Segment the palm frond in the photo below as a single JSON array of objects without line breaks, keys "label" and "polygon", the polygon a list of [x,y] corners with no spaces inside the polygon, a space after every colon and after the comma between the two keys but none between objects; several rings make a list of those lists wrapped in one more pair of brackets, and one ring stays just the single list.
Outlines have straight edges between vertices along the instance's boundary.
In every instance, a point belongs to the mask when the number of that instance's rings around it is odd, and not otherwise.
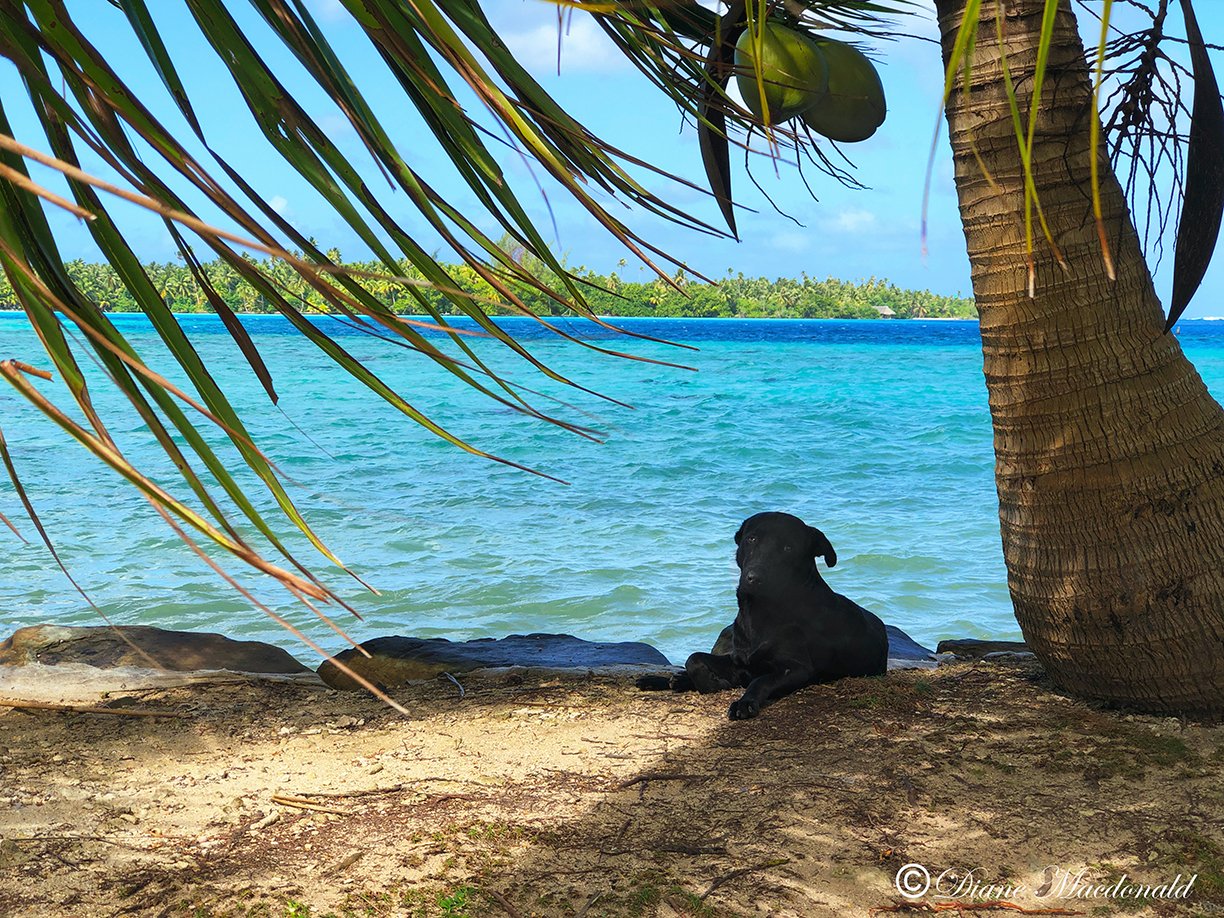
[{"label": "palm frond", "polygon": [[[733,235],[736,229],[730,179],[730,146],[734,144],[752,153],[751,138],[759,132],[766,138],[768,155],[776,157],[781,146],[797,152],[811,151],[810,162],[828,177],[847,184],[847,175],[817,148],[814,138],[799,124],[773,124],[764,122],[733,97],[727,86],[734,72],[733,51],[740,34],[767,21],[780,23],[805,35],[830,30],[877,38],[893,36],[888,27],[891,20],[917,10],[912,0],[869,2],[865,0],[790,0],[784,3],[730,0],[720,16],[691,0],[601,2],[597,0],[567,0],[566,7],[591,12],[609,37],[642,74],[674,102],[684,119],[696,125],[708,184]],[[760,83],[761,73],[754,72],[753,77]]]},{"label": "palm frond", "polygon": [[[163,221],[199,294],[218,315],[272,404],[278,400],[277,382],[241,321],[212,285],[209,264],[221,265],[337,365],[416,424],[471,454],[524,468],[485,451],[435,421],[310,319],[311,299],[342,321],[433,362],[445,373],[517,412],[586,437],[597,433],[537,404],[538,394],[494,370],[469,328],[456,326],[426,291],[440,291],[481,337],[501,346],[553,381],[588,392],[581,384],[540,361],[490,317],[491,305],[527,316],[598,353],[633,356],[577,337],[532,311],[527,300],[540,298],[596,323],[585,285],[550,247],[501,158],[521,156],[666,283],[680,289],[670,270],[684,265],[643,238],[609,208],[609,200],[704,234],[726,232],[678,207],[654,187],[690,184],[601,139],[561,106],[506,47],[477,0],[342,0],[409,107],[455,173],[478,213],[439,189],[399,146],[364,86],[302,0],[248,0],[262,27],[252,31],[227,0],[184,0],[199,54],[212,55],[236,87],[257,136],[372,252],[380,272],[350,270],[291,224],[244,171],[228,160],[195,86],[170,50],[167,11],[144,0],[116,0],[79,16],[62,0],[0,4],[0,52],[22,76],[35,130],[19,137],[0,102],[0,268],[41,343],[58,391],[27,355],[0,363],[3,380],[103,464],[130,481],[193,549],[199,540],[274,578],[302,601],[339,603],[339,595],[290,550],[285,534],[205,432],[218,431],[278,510],[329,562],[345,567],[305,519],[275,462],[260,449],[223,386],[174,315],[154,266],[144,265],[115,209],[115,200],[135,203]],[[799,149],[812,138],[757,119],[727,92],[730,67],[711,65],[753,21],[772,19],[804,32],[832,29],[885,35],[887,16],[909,9],[910,0],[790,0],[782,5],[733,3],[721,17],[690,0],[601,2],[558,3],[562,16],[588,12],[629,60],[701,130],[703,148],[723,164],[712,189],[732,230],[729,145],[750,149],[754,131]],[[78,284],[58,248],[47,210],[60,209],[85,221],[89,235],[170,356],[171,370],[156,369]],[[174,467],[174,481],[160,481],[126,455],[95,406],[90,387],[104,383],[119,389]],[[287,55],[353,132],[394,196],[410,205],[410,220],[375,193],[359,156],[350,155],[300,99],[283,68]],[[95,29],[128,28],[162,85],[145,87],[91,39]],[[424,318],[405,320],[374,291],[399,287]],[[34,181],[30,163],[56,171],[64,190]],[[843,182],[848,174],[817,151],[810,161]],[[21,495],[20,471],[5,448],[6,470]],[[87,361],[100,366],[103,382],[84,372]],[[480,286],[460,282],[464,271]]]},{"label": "palm frond", "polygon": [[[534,407],[526,388],[503,379],[470,344],[471,333],[444,317],[420,286],[440,290],[480,330],[558,382],[584,388],[539,361],[488,316],[490,302],[533,316],[516,289],[531,289],[596,322],[576,279],[546,243],[490,148],[490,128],[456,101],[458,83],[505,131],[512,146],[529,155],[601,225],[649,265],[661,254],[609,213],[592,188],[701,231],[716,231],[669,204],[632,176],[643,165],[601,141],[565,112],[509,54],[475,2],[401,4],[374,0],[347,4],[404,93],[493,224],[536,259],[530,271],[466,212],[429,184],[402,155],[302,0],[253,0],[272,42],[288,49],[349,123],[392,187],[411,203],[420,221],[411,232],[375,196],[360,171],[298,101],[221,0],[187,0],[203,44],[225,65],[264,140],[344,221],[386,269],[378,278],[343,269],[283,219],[247,178],[215,149],[208,124],[167,48],[158,14],[142,0],[127,0],[78,20],[61,0],[34,0],[0,7],[0,53],[20,70],[42,137],[18,138],[0,104],[0,265],[80,420],[30,379],[27,362],[7,361],[0,368],[5,381],[93,455],[141,490],[157,509],[240,561],[271,575],[300,598],[335,603],[339,597],[298,560],[201,431],[202,422],[220,429],[286,518],[330,561],[344,567],[306,521],[273,462],[261,451],[130,244],[107,198],[124,197],[162,216],[194,278],[274,403],[275,381],[239,319],[212,289],[194,246],[204,245],[339,366],[413,421],[472,454],[513,464],[462,440],[400,395],[308,318],[278,271],[245,255],[253,250],[273,256],[345,321],[403,345],[508,407],[587,437],[589,429]],[[73,282],[43,208],[60,208],[84,219],[95,243],[154,329],[195,394],[169,384]],[[86,356],[100,365],[108,382],[122,392],[166,454],[196,507],[128,460],[96,410],[80,361]],[[155,107],[88,38],[101,16],[123,16],[210,164],[152,112]],[[422,226],[484,283],[491,296],[473,295],[421,241]],[[427,321],[403,320],[370,291],[372,280],[400,282]],[[66,181],[67,197],[32,180],[29,161],[57,169]],[[246,525],[289,565],[274,565],[242,532]],[[443,330],[457,357],[426,336],[426,329]],[[114,172],[116,182],[97,180],[86,161]],[[6,448],[5,466],[20,495],[20,476]],[[205,218],[187,195],[217,216]]]},{"label": "palm frond", "polygon": [[[1193,66],[1182,64],[1166,51],[1165,43],[1178,40],[1168,34],[1166,22],[1170,0],[1156,0],[1153,6],[1136,0],[1129,5],[1150,17],[1151,27],[1122,32],[1112,26],[1113,0],[1101,0],[1100,7],[1077,0],[1099,23],[1099,39],[1092,53],[1093,97],[1101,119],[1093,117],[1088,128],[1092,203],[1106,274],[1113,278],[1113,260],[1101,218],[1098,151],[1103,143],[1109,159],[1122,177],[1132,208],[1141,215],[1143,244],[1153,243],[1158,264],[1166,228],[1180,203],[1178,248],[1168,326],[1181,314],[1199,283],[1212,254],[1224,208],[1219,162],[1224,145],[1224,109],[1205,44],[1195,22],[1191,0],[1181,0]],[[1043,239],[1060,265],[1067,266],[1046,224],[1036,186],[1031,154],[1046,76],[1055,18],[1067,7],[1059,0],[1045,0],[1027,111],[1021,113],[1006,59],[1001,6],[996,7],[996,34],[1025,183],[1024,229],[1029,255],[1029,287],[1034,288],[1034,215],[1041,226]],[[957,72],[967,72],[980,16],[981,0],[970,0],[946,63],[945,103],[956,82]],[[1192,80],[1195,89],[1193,113],[1182,98],[1183,78]],[[1189,118],[1189,133],[1180,126]],[[1189,152],[1199,151],[1191,163]]]},{"label": "palm frond", "polygon": [[1214,252],[1224,211],[1224,109],[1217,80],[1190,0],[1182,0],[1194,74],[1194,96],[1186,165],[1185,186],[1175,251],[1173,287],[1165,331],[1171,329],[1186,308],[1201,282]]}]

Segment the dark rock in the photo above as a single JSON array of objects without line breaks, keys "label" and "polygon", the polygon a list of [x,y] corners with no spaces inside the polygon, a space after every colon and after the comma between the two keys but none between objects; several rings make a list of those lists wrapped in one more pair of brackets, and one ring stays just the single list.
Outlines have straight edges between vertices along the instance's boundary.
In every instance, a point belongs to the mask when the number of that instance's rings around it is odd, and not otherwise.
[{"label": "dark rock", "polygon": [[907,668],[916,668],[913,664],[936,664],[935,654],[927,648],[919,644],[898,627],[885,624],[888,640],[888,669]]},{"label": "dark rock", "polygon": [[0,644],[0,666],[82,664],[102,668],[132,667],[141,668],[159,668],[172,671],[223,670],[246,673],[277,674],[305,673],[311,670],[282,649],[262,642],[233,640],[218,634],[174,631],[147,626],[122,626],[68,627],[52,625],[38,625],[20,629]]},{"label": "dark rock", "polygon": [[947,639],[938,643],[937,653],[950,653],[959,658],[974,659],[985,658],[988,654],[1003,653],[1032,653],[1026,642],[967,639]]},{"label": "dark rock", "polygon": [[[353,648],[336,655],[337,659],[372,683],[391,688],[411,682],[434,678],[443,673],[461,673],[484,668],[523,667],[546,669],[599,669],[629,666],[670,666],[669,661],[655,648],[640,642],[603,643],[587,641],[564,634],[532,634],[457,642],[441,638],[428,639],[394,636],[371,639],[360,644],[372,656],[368,658]],[[334,688],[354,690],[360,687],[331,661],[325,661],[318,669],[319,676]]]},{"label": "dark rock", "polygon": [[986,662],[1031,662],[1037,659],[1036,654],[1029,651],[996,651],[982,655],[981,659]]},{"label": "dark rock", "polygon": [[[896,626],[885,625],[889,644],[888,653],[888,669],[895,669],[935,667],[936,663],[934,653],[918,643]],[[719,635],[710,653],[718,654],[729,654],[731,650],[731,639],[733,626],[729,625]]]}]

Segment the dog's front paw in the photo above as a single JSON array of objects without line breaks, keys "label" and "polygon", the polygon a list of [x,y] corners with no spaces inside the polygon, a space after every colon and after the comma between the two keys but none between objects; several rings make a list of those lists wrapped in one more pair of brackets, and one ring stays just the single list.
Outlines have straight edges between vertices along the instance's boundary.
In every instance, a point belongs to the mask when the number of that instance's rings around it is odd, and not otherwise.
[{"label": "dog's front paw", "polygon": [[730,705],[728,712],[729,719],[734,720],[750,719],[755,717],[759,714],[760,706],[756,700],[745,695]]}]

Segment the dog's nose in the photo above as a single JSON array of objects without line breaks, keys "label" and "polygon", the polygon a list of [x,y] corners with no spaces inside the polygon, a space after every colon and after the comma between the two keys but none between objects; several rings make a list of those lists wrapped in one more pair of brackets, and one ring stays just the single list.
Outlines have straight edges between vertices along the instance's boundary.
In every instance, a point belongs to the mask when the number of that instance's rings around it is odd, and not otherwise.
[{"label": "dog's nose", "polygon": [[759,576],[757,572],[752,570],[748,570],[743,572],[743,579],[747,584],[752,585],[758,582]]}]

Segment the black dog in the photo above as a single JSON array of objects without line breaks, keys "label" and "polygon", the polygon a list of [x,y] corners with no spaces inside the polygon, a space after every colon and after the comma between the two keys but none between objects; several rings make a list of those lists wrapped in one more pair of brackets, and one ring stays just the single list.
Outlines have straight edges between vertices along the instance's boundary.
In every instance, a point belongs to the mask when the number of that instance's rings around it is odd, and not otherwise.
[{"label": "black dog", "polygon": [[[738,613],[731,629],[730,652],[694,653],[686,660],[685,671],[670,679],[670,687],[677,691],[695,689],[705,694],[745,686],[744,696],[731,704],[728,714],[732,720],[756,717],[764,703],[810,684],[852,676],[878,675],[886,671],[888,644],[885,627],[878,617],[831,589],[819,575],[815,559],[822,556],[830,568],[836,564],[836,553],[823,533],[789,514],[769,511],[749,517],[736,534],[736,562],[742,572],[737,590]],[[637,683],[643,688],[666,688],[647,676]]]}]

